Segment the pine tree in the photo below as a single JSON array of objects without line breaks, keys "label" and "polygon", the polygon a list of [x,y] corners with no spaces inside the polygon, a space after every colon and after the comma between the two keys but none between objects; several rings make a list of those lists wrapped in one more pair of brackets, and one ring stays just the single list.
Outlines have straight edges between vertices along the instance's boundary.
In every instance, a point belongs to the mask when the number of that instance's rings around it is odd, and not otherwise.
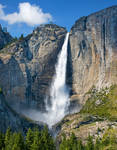
[{"label": "pine tree", "polygon": [[34,136],[33,132],[29,127],[29,129],[26,136],[26,148],[27,150],[31,150],[31,146],[33,143]]},{"label": "pine tree", "polygon": [[24,39],[24,35],[22,33],[21,36],[19,38],[20,41]]},{"label": "pine tree", "polygon": [[8,128],[5,135],[5,145],[8,145],[9,144],[9,140],[11,135],[11,130],[12,129]]},{"label": "pine tree", "polygon": [[31,150],[42,150],[40,148],[37,140],[34,140],[32,145],[31,146]]},{"label": "pine tree", "polygon": [[77,139],[74,133],[73,132],[70,138],[69,145],[70,143],[70,148],[73,150],[77,150]]},{"label": "pine tree", "polygon": [[41,140],[40,138],[41,142],[41,150],[55,150],[55,147],[53,139],[49,133],[48,130],[47,126],[46,125],[41,133]]},{"label": "pine tree", "polygon": [[60,146],[60,150],[64,150],[65,149],[66,141],[66,135],[64,134],[63,133],[62,138],[63,138],[61,143]]},{"label": "pine tree", "polygon": [[5,135],[5,142],[4,140],[5,146],[5,150],[11,150],[13,145],[13,136],[10,128],[8,128]]},{"label": "pine tree", "polygon": [[94,148],[94,150],[100,150],[101,144],[100,140],[99,139],[98,137],[96,140],[96,142]]},{"label": "pine tree", "polygon": [[86,150],[94,150],[93,137],[89,135],[86,147]]},{"label": "pine tree", "polygon": [[40,137],[41,136],[39,131],[38,128],[35,128],[33,132],[34,132],[34,136],[33,143],[31,146],[31,150],[41,150],[40,148],[40,144],[41,145],[39,141]]},{"label": "pine tree", "polygon": [[20,150],[20,149],[17,145],[16,143],[15,143],[12,148],[12,150]]},{"label": "pine tree", "polygon": [[4,138],[5,138],[3,133],[0,132],[0,149],[3,149],[5,147],[4,142]]},{"label": "pine tree", "polygon": [[78,150],[84,150],[84,147],[81,140],[78,140]]},{"label": "pine tree", "polygon": [[63,139],[60,145],[60,150],[71,150],[70,140],[66,139],[66,135],[64,134],[62,135]]},{"label": "pine tree", "polygon": [[18,133],[14,133],[13,136],[14,141],[12,150],[24,150],[25,149],[24,138],[20,132]]}]

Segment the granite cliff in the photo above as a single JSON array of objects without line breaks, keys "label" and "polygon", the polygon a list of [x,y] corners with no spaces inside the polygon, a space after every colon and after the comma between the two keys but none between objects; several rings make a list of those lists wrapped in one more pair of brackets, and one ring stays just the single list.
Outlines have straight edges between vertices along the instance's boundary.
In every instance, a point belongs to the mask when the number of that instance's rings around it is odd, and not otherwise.
[{"label": "granite cliff", "polygon": [[[112,7],[108,8],[85,17],[83,17],[76,21],[72,28],[71,28],[69,40],[69,51],[68,68],[67,81],[71,88],[71,101],[74,103],[78,102],[80,107],[77,110],[80,112],[78,113],[66,116],[62,121],[55,126],[56,129],[60,131],[58,135],[58,142],[61,138],[64,133],[68,139],[73,132],[78,139],[82,139],[85,144],[89,135],[93,136],[93,142],[97,137],[102,138],[106,134],[107,137],[109,137],[108,133],[109,129],[117,129],[117,102],[116,104],[117,96],[117,37],[117,6]],[[70,66],[71,70],[68,70]],[[113,148],[116,149],[116,146]]]},{"label": "granite cliff", "polygon": [[117,6],[113,6],[85,17],[83,17],[76,21],[72,28],[71,28],[69,40],[69,52],[72,60],[68,59],[71,63],[72,69],[71,73],[68,77],[68,80],[71,76],[72,78],[72,83],[70,79],[70,82],[71,86],[73,95],[71,99],[78,99],[82,105],[83,103],[84,105],[86,98],[85,93],[86,93],[94,86],[98,89],[105,88],[103,87],[108,87],[114,84],[117,84]]},{"label": "granite cliff", "polygon": [[38,121],[38,123],[31,120],[30,120],[24,116],[21,115],[16,112],[10,107],[9,106],[6,101],[4,96],[2,92],[0,92],[0,131],[5,132],[8,127],[9,127],[13,130],[11,131],[20,131],[25,134],[29,127],[30,128],[37,126],[40,130],[43,126],[43,125],[40,121],[40,124]]},{"label": "granite cliff", "polygon": [[60,51],[66,34],[66,29],[53,24],[49,25],[50,24],[42,26],[36,28],[33,32],[33,33],[24,38],[12,43],[5,48],[1,50],[0,55],[0,86],[2,89],[4,94],[7,101],[10,105],[13,104],[17,105],[19,103],[24,105],[38,108],[40,110],[44,110],[44,99],[45,97],[48,93],[48,88],[50,84],[53,74],[54,74],[55,66],[56,61],[58,52]]}]

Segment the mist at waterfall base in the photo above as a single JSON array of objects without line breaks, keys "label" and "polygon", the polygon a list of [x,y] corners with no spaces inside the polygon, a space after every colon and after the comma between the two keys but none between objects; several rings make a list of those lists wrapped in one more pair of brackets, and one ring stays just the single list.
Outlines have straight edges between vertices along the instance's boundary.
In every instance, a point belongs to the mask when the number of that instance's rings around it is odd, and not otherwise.
[{"label": "mist at waterfall base", "polygon": [[62,49],[59,54],[58,56],[57,63],[55,66],[55,74],[52,81],[50,88],[50,96],[45,98],[46,110],[45,114],[33,109],[27,110],[22,110],[22,113],[31,118],[32,120],[44,122],[44,123],[48,124],[49,128],[50,128],[58,122],[66,115],[68,114],[68,110],[70,102],[69,97],[69,90],[66,84],[66,74],[67,56],[67,50],[69,34],[68,32],[67,34],[63,44]]}]

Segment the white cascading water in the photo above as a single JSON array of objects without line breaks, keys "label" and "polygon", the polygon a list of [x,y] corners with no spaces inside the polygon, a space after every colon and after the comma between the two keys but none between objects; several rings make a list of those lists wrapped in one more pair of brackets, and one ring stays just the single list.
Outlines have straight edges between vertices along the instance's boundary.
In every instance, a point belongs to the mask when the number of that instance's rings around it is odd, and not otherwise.
[{"label": "white cascading water", "polygon": [[64,43],[60,52],[58,56],[58,60],[56,65],[55,74],[53,78],[52,83],[50,87],[50,97],[45,99],[46,105],[46,112],[44,113],[42,113],[36,110],[31,109],[22,111],[25,115],[36,121],[40,121],[48,124],[49,128],[50,128],[55,124],[61,120],[68,112],[69,104],[70,103],[69,98],[69,90],[67,86],[66,85],[66,74],[67,56],[67,49],[68,43],[69,33],[67,33]]},{"label": "white cascading water", "polygon": [[44,115],[46,115],[47,123],[49,126],[50,127],[58,122],[66,115],[68,111],[69,101],[69,91],[67,86],[66,85],[66,73],[67,57],[67,49],[68,43],[69,33],[67,33],[64,43],[62,47],[62,49],[58,56],[58,61],[56,65],[55,75],[52,81],[52,83],[50,89],[50,101],[51,105],[48,105],[48,99],[46,99],[46,104],[47,114]]}]

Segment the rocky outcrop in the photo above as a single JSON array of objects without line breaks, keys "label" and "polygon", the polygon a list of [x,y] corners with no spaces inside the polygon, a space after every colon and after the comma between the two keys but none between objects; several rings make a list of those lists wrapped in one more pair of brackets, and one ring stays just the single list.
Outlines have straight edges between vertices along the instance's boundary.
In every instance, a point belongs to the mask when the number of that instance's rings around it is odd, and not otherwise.
[{"label": "rocky outcrop", "polygon": [[2,29],[2,26],[0,24],[0,49],[1,49],[7,44],[13,40],[12,36],[8,33],[6,28]]},{"label": "rocky outcrop", "polygon": [[41,26],[35,29],[32,34],[29,35],[25,38],[19,40],[9,45],[5,48],[1,50],[0,57],[0,86],[2,89],[6,99],[9,104],[15,104],[15,105],[19,103],[27,106],[36,107],[40,110],[44,110],[44,99],[47,94],[48,96],[48,92],[49,86],[53,76],[55,68],[55,64],[57,60],[57,55],[61,49],[66,33],[66,29],[53,24],[46,24],[48,25]]},{"label": "rocky outcrop", "polygon": [[71,60],[70,60],[72,67],[72,71],[70,76],[68,77],[72,76],[72,84],[70,81],[70,83],[72,87],[72,94],[75,95],[81,104],[85,103],[84,98],[85,93],[89,91],[92,86],[96,86],[99,89],[103,87],[109,86],[113,84],[117,84],[117,6],[113,6],[113,7],[108,8],[96,13],[90,15],[86,17],[83,17],[76,21],[76,22],[71,29],[70,33],[69,46],[69,52],[71,56]]},{"label": "rocky outcrop", "polygon": [[112,122],[107,120],[101,120],[98,118],[91,116],[78,114],[74,114],[72,115],[66,116],[62,121],[56,128],[59,128],[59,133],[57,137],[58,144],[59,143],[61,143],[62,136],[65,135],[66,135],[66,139],[69,139],[72,134],[73,133],[74,133],[78,140],[79,140],[79,139],[83,141],[83,143],[84,145],[87,141],[87,139],[89,135],[93,137],[93,141],[94,141],[98,138],[96,137],[102,138],[104,134],[108,131],[109,128],[113,129],[117,129],[117,124],[116,122]]}]

